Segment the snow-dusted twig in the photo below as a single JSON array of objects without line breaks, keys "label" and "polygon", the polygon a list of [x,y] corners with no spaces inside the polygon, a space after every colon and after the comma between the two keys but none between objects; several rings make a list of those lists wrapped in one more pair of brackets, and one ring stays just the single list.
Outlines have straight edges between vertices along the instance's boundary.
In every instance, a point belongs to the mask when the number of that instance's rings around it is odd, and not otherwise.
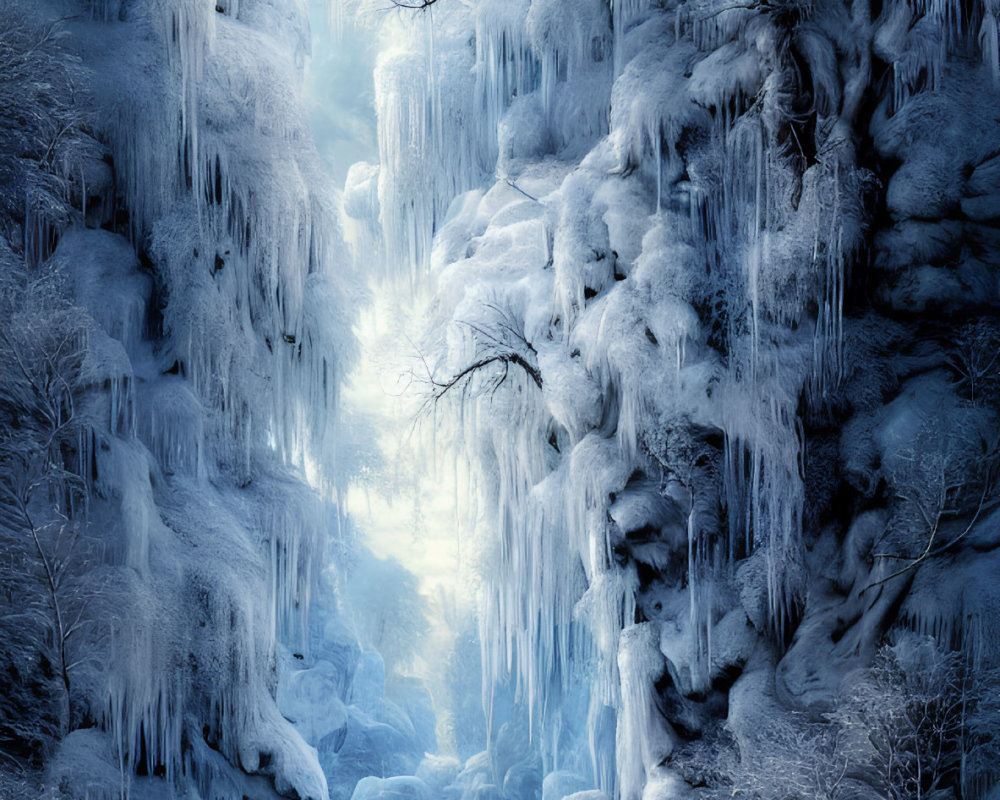
[{"label": "snow-dusted twig", "polygon": [[535,202],[541,202],[540,200],[516,185],[514,181],[508,178],[505,178],[505,183],[509,186],[517,191],[529,199]]},{"label": "snow-dusted twig", "polygon": [[464,395],[475,377],[491,367],[498,367],[498,373],[492,377],[484,392],[489,392],[491,397],[507,381],[512,366],[522,370],[540,390],[543,384],[543,377],[533,358],[538,353],[507,310],[494,303],[485,303],[484,307],[493,312],[497,317],[489,324],[463,320],[456,323],[470,330],[475,336],[477,342],[475,359],[446,378],[437,378],[424,357],[420,356],[425,372],[430,391],[418,414],[426,412],[445,396],[459,388]]},{"label": "snow-dusted twig", "polygon": [[[942,512],[938,512],[937,519],[933,522],[927,544],[923,552],[903,567],[889,575],[867,585],[861,590],[862,594],[872,588],[880,586],[918,566],[929,559],[946,551],[966,537],[971,531],[981,515],[991,485],[988,474],[977,509],[971,520],[962,532],[934,550],[933,545],[935,541]],[[889,558],[902,558],[878,553],[878,557]],[[926,516],[925,510],[918,504],[921,513]]]}]

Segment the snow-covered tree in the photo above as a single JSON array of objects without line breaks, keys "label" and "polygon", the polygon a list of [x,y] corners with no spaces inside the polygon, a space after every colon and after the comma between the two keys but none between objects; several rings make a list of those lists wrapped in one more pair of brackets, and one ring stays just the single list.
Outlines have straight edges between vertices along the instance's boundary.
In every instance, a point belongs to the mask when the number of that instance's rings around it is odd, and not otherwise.
[{"label": "snow-covered tree", "polygon": [[992,670],[976,670],[959,653],[943,651],[933,640],[902,633],[894,644],[883,647],[869,671],[847,686],[845,700],[830,719],[843,730],[837,754],[850,759],[850,775],[865,780],[883,797],[900,800],[976,797],[996,776],[996,757],[1000,752],[1000,733],[994,720],[998,709]]},{"label": "snow-covered tree", "polygon": [[[55,698],[56,725],[49,735],[65,735],[78,718],[72,705],[74,672],[85,652],[79,648],[82,633],[93,621],[89,614],[85,573],[89,564],[82,532],[87,490],[79,452],[90,432],[83,401],[89,328],[87,314],[69,303],[56,275],[45,271],[31,277],[11,264],[2,278],[5,291],[0,292],[0,456],[0,548],[4,554],[0,575],[4,588],[3,624],[9,680],[4,717],[12,747],[38,746],[39,733],[31,737],[32,723],[44,730],[47,705]],[[35,711],[23,707],[30,693],[34,693]]]},{"label": "snow-covered tree", "polygon": [[[5,76],[0,92],[0,180],[6,185],[0,195],[0,209],[4,222],[1,232],[18,251],[28,245],[24,257],[35,266],[52,251],[57,231],[69,222],[71,183],[80,183],[79,157],[100,152],[97,143],[86,131],[90,121],[90,107],[86,100],[86,74],[78,60],[62,46],[66,33],[63,22],[46,20],[15,5],[6,9],[0,24],[0,70]],[[23,227],[19,237],[9,224],[16,219]]]}]

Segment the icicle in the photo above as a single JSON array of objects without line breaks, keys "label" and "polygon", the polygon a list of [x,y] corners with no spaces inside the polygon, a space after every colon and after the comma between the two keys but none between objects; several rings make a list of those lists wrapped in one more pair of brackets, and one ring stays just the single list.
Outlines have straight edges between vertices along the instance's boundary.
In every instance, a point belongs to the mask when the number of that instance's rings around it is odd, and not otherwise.
[{"label": "icicle", "polygon": [[662,160],[662,152],[663,144],[662,129],[657,121],[654,130],[650,132],[649,137],[655,153],[656,161],[656,214],[660,215],[662,206],[662,173],[663,169]]},{"label": "icicle", "polygon": [[[730,518],[729,552],[738,557],[739,520],[743,521],[743,550],[748,553],[755,549],[764,549],[767,567],[767,581],[771,618],[776,638],[781,639],[786,621],[794,616],[801,597],[801,534],[804,489],[799,467],[802,446],[796,412],[796,395],[784,392],[774,357],[761,360],[756,381],[729,400],[730,405],[724,412],[726,435],[726,472],[723,485],[725,502]],[[745,508],[745,515],[738,513]]]},{"label": "icicle", "polygon": [[711,684],[710,674],[711,656],[711,634],[714,586],[711,580],[711,567],[707,543],[701,536],[698,526],[694,492],[690,490],[690,508],[687,515],[688,575],[689,629],[688,633],[690,650],[690,678],[692,691],[706,692]]},{"label": "icicle", "polygon": [[25,262],[29,267],[34,268],[42,264],[52,253],[56,237],[56,233],[48,216],[37,207],[36,200],[29,191],[26,201],[24,231],[24,246]]},{"label": "icicle", "polygon": [[625,49],[624,45],[625,35],[629,28],[633,26],[640,15],[647,11],[649,7],[649,0],[611,0],[613,26],[614,30],[614,77],[616,78],[622,73],[625,63]]},{"label": "icicle", "polygon": [[475,138],[486,145],[486,161],[494,164],[498,155],[497,131],[502,117],[514,98],[526,96],[537,87],[541,67],[531,50],[524,33],[524,20],[528,12],[528,4],[524,2],[508,2],[498,9],[481,6],[476,13],[476,50],[475,69],[476,79],[475,92],[479,113],[475,116],[476,130]]},{"label": "icicle", "polygon": [[994,0],[988,0],[984,4],[983,17],[979,32],[979,43],[982,53],[984,62],[989,65],[995,84],[1000,84],[1000,25],[998,25],[998,15],[1000,15],[1000,5]]},{"label": "icicle", "polygon": [[674,734],[657,710],[655,684],[664,672],[664,661],[659,649],[658,631],[651,622],[624,628],[617,658],[621,677],[622,697],[617,736],[618,796],[621,800],[641,800],[648,773],[669,756],[674,746]]},{"label": "icicle", "polygon": [[[478,183],[484,174],[484,156],[478,142],[466,134],[464,121],[475,118],[472,85],[463,82],[471,79],[473,72],[464,52],[449,49],[446,55],[430,57],[430,43],[425,35],[410,43],[410,48],[393,50],[381,56],[375,70],[376,109],[379,115],[379,196],[387,266],[391,270],[409,270],[412,280],[425,271],[429,263],[433,233],[442,220],[453,197]],[[449,72],[449,84],[458,76],[469,75],[446,93],[432,89],[441,79],[432,74],[445,69]]]},{"label": "icicle", "polygon": [[333,510],[309,493],[290,485],[263,509],[258,524],[267,537],[268,569],[271,590],[270,615],[270,626],[273,632],[272,641],[281,641],[301,652],[307,652],[308,615],[315,576],[311,567],[322,560],[327,515]]},{"label": "icicle", "polygon": [[91,0],[90,6],[92,19],[105,22],[109,22],[118,18],[120,12],[121,0]]},{"label": "icicle", "polygon": [[329,0],[327,20],[332,39],[336,42],[341,42],[344,32],[345,14],[343,4],[343,0]]}]

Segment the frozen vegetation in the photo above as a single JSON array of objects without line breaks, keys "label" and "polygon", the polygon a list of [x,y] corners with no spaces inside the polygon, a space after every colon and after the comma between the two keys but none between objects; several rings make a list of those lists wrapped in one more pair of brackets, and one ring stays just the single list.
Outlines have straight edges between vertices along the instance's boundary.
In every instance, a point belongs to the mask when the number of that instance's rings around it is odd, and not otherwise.
[{"label": "frozen vegetation", "polygon": [[[330,0],[330,47],[378,55],[374,71],[377,162],[351,165],[342,193],[332,188],[304,108],[312,38],[306,0],[0,0],[0,799],[134,800],[698,800],[996,800],[1000,795],[1000,200],[1000,4],[989,0]],[[358,358],[358,317],[372,286],[424,321],[416,346],[418,433],[455,464],[460,544],[477,576],[477,632],[455,625],[431,688],[406,673],[429,626],[414,575],[367,550],[343,498],[379,470],[378,433],[342,409],[341,391]],[[345,119],[326,155],[365,151],[363,120]]]}]

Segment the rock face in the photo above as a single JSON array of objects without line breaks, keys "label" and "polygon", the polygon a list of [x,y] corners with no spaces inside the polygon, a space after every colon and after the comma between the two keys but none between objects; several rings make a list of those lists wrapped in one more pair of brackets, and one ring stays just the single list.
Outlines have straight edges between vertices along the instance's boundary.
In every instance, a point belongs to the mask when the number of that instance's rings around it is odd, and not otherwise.
[{"label": "rock face", "polygon": [[[420,22],[376,79],[382,147],[378,195],[348,210],[366,230],[381,223],[389,264],[429,270],[438,287],[429,342],[442,407],[460,407],[465,444],[480,466],[482,499],[496,541],[481,624],[487,681],[531,715],[545,772],[559,776],[569,760],[590,787],[626,799],[679,796],[820,797],[836,789],[857,797],[986,796],[997,779],[988,724],[931,764],[924,748],[944,741],[927,727],[890,746],[906,766],[886,767],[876,717],[858,712],[861,695],[907,715],[901,689],[937,663],[984,710],[998,656],[989,577],[1000,452],[997,182],[997,6],[991,2],[681,2],[524,0],[435,7],[433,50]],[[937,730],[970,731],[939,708]],[[405,161],[436,177],[429,181],[397,167]],[[399,81],[402,64],[425,80]],[[956,698],[942,683],[942,704]]]}]

